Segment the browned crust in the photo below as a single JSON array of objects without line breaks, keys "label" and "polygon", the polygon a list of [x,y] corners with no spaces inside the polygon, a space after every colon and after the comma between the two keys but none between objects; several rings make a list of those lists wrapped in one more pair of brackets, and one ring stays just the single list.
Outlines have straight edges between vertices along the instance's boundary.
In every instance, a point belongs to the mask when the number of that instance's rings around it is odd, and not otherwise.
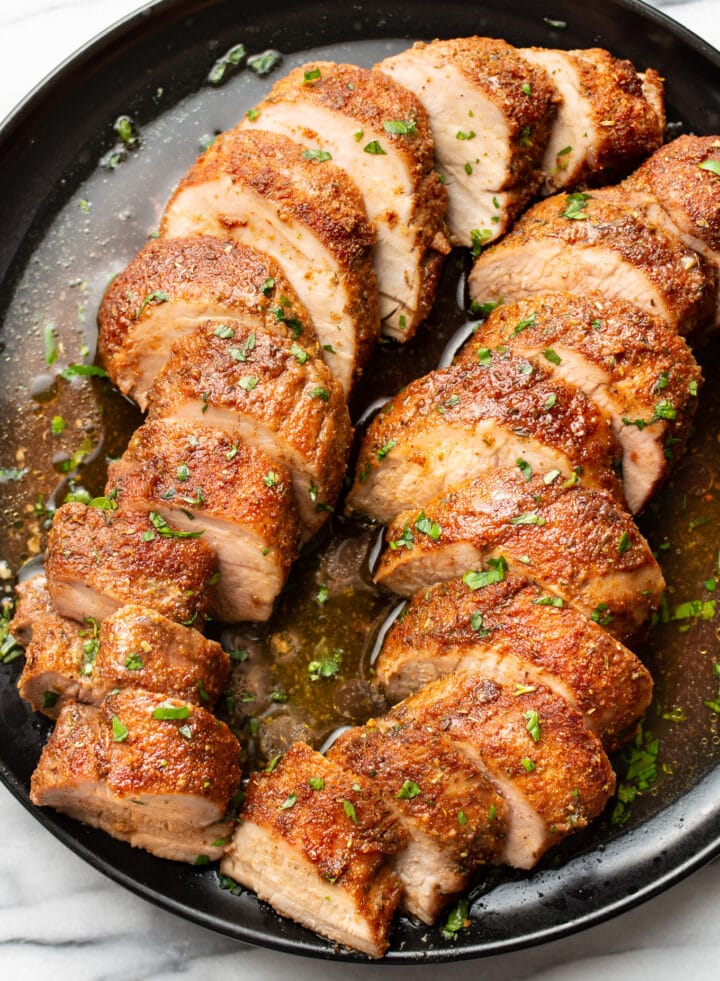
[{"label": "browned crust", "polygon": [[[415,560],[418,553],[427,561],[429,583],[436,558],[444,550],[468,541],[480,552],[492,557],[498,549],[516,564],[523,560],[529,577],[548,586],[588,615],[594,612],[587,595],[601,592],[603,580],[609,577],[601,619],[606,620],[609,631],[620,639],[629,637],[658,603],[665,583],[648,544],[627,512],[610,493],[585,488],[581,485],[566,486],[560,477],[546,485],[543,475],[536,474],[528,482],[520,472],[497,469],[461,484],[427,504],[422,510],[402,513],[388,526],[386,542],[405,541],[410,528],[411,546],[384,550],[376,577],[381,582],[388,580],[406,562]],[[418,531],[416,523],[422,515],[440,526],[438,540]],[[631,581],[640,574],[656,586],[646,595],[638,595],[637,584]],[[511,524],[512,520],[527,514],[536,515],[545,524]],[[624,574],[629,578],[625,590],[621,590],[617,577]]]},{"label": "browned crust", "polygon": [[[645,407],[645,422],[655,417],[655,407],[661,402],[670,404],[677,414],[675,420],[657,419],[651,424],[669,450],[665,477],[670,469],[669,463],[682,455],[697,405],[697,393],[702,382],[702,373],[686,341],[667,323],[646,313],[634,304],[593,293],[582,295],[566,292],[536,294],[530,298],[498,307],[490,314],[474,337],[463,346],[455,363],[476,364],[478,350],[505,348],[520,356],[536,357],[528,352],[550,348],[556,341],[580,353],[583,359],[593,363],[606,372],[616,393],[622,394],[627,403]],[[519,334],[515,329],[517,323],[533,320]]]},{"label": "browned crust", "polygon": [[[415,95],[381,72],[350,65],[319,61],[300,66],[278,81],[264,101],[259,106],[258,128],[262,129],[262,114],[264,105],[282,103],[295,104],[302,110],[303,104],[312,104],[356,119],[359,125],[371,128],[383,143],[392,145],[395,152],[404,159],[412,187],[413,208],[409,224],[418,241],[422,254],[422,288],[418,309],[406,315],[406,326],[401,339],[407,341],[431,309],[445,255],[449,249],[443,234],[443,222],[447,204],[447,192],[434,169],[433,144],[427,113]],[[415,123],[415,132],[411,134],[394,134],[386,132],[383,123],[394,120]],[[305,73],[320,70],[321,77],[305,82]],[[387,218],[392,223],[392,211],[389,203]],[[309,132],[309,137],[322,138],[322,134]],[[388,200],[392,200],[392,191],[388,188]]]},{"label": "browned crust", "polygon": [[[51,718],[56,718],[65,697],[72,693],[79,681],[82,673],[84,656],[83,641],[92,631],[82,627],[76,622],[52,612],[38,614],[33,619],[31,627],[32,635],[26,649],[24,666],[17,683],[18,690],[22,698],[29,702],[33,710],[41,712]],[[49,702],[46,693],[50,694]]]},{"label": "browned crust", "polygon": [[[63,706],[54,731],[45,747],[31,781],[31,800],[41,805],[44,790],[65,785],[72,786],[94,772],[96,780],[105,782],[110,792],[120,800],[142,795],[191,795],[213,804],[223,813],[240,782],[239,745],[228,727],[202,708],[173,699],[169,700],[173,705],[186,707],[188,714],[183,720],[154,720],[153,711],[166,700],[157,694],[134,689],[110,696],[99,706],[81,706],[71,702]],[[129,730],[122,742],[113,738],[113,716]],[[186,726],[191,738],[179,730]]]},{"label": "browned crust", "polygon": [[368,221],[360,192],[343,170],[330,162],[323,163],[321,167],[303,157],[302,147],[286,137],[269,132],[234,129],[223,133],[187,172],[167,205],[166,212],[186,188],[226,176],[234,183],[239,182],[276,205],[280,217],[304,224],[333,256],[343,272],[343,281],[348,297],[347,311],[355,325],[356,353],[356,372],[360,372],[371,351],[379,333],[378,290],[372,263],[372,249],[375,239],[374,227]]},{"label": "browned crust", "polygon": [[95,692],[104,694],[113,689],[133,687],[172,696],[207,708],[216,702],[227,684],[230,670],[230,658],[219,644],[202,636],[199,631],[174,623],[155,611],[137,604],[127,604],[102,622],[99,634],[100,643],[92,672],[92,682]]},{"label": "browned crust", "polygon": [[166,538],[156,532],[147,514],[123,510],[107,511],[77,503],[69,503],[57,508],[49,534],[45,563],[49,590],[52,597],[55,582],[81,582],[100,593],[111,596],[120,603],[141,602],[173,620],[184,622],[204,616],[210,605],[212,594],[209,584],[216,570],[216,554],[199,539]]},{"label": "browned crust", "polygon": [[[594,138],[590,149],[577,173],[576,186],[597,186],[625,175],[662,144],[665,125],[664,115],[658,116],[655,107],[647,99],[643,90],[643,80],[630,60],[616,58],[606,50],[598,48],[562,52],[575,69],[580,94],[586,101],[586,110],[590,115]],[[658,101],[662,101],[663,91],[662,79],[654,69],[648,68],[644,73],[647,81],[658,93]]]},{"label": "browned crust", "polygon": [[[487,419],[496,419],[498,424],[561,451],[576,465],[595,477],[599,484],[622,496],[611,466],[621,455],[607,419],[575,388],[551,377],[544,369],[537,366],[531,375],[518,369],[528,363],[511,356],[488,367],[460,365],[434,371],[412,382],[384,407],[370,425],[361,446],[350,503],[354,494],[361,496],[364,482],[380,471],[395,446],[430,438],[436,439],[443,428],[470,428]],[[396,441],[389,453],[381,452],[392,440]],[[546,407],[551,397],[555,400],[551,412]],[[413,451],[413,460],[418,460],[422,451]]]},{"label": "browned crust", "polygon": [[[303,364],[293,351],[293,342],[266,331],[253,331],[240,324],[233,325],[233,337],[220,337],[215,331],[223,325],[216,321],[208,321],[198,326],[192,334],[176,342],[170,359],[150,390],[148,420],[155,421],[171,415],[175,408],[187,402],[213,406],[251,417],[275,433],[304,458],[318,475],[317,528],[327,514],[322,505],[334,506],[342,486],[352,430],[342,387],[321,359],[309,357]],[[257,379],[250,391],[240,384],[247,378]],[[326,399],[312,394],[319,389],[328,394]]]},{"label": "browned crust", "polygon": [[[171,239],[161,238],[148,243],[118,276],[113,279],[106,292],[98,315],[99,331],[98,347],[101,358],[113,382],[127,394],[129,387],[125,373],[129,364],[138,364],[141,352],[130,350],[136,323],[151,319],[161,305],[144,301],[158,291],[168,294],[170,304],[178,300],[205,305],[205,316],[251,315],[260,319],[267,328],[289,333],[284,321],[290,319],[302,325],[302,332],[297,335],[297,342],[312,354],[317,354],[319,349],[310,318],[278,264],[267,255],[242,243],[225,242],[211,236],[198,235]],[[275,315],[278,310],[282,313],[282,321]],[[281,296],[287,302],[280,306]]]},{"label": "browned crust", "polygon": [[[498,685],[472,673],[459,673],[432,683],[394,708],[388,718],[400,723],[414,721],[434,731],[443,732],[456,742],[471,745],[490,769],[510,779],[544,821],[553,844],[565,835],[582,828],[601,813],[615,787],[614,773],[599,740],[588,731],[579,713],[570,708],[564,700],[543,686],[517,697],[512,687]],[[538,742],[533,741],[524,712],[537,712],[541,735]],[[529,771],[524,767],[523,759],[536,766]]]},{"label": "browned crust", "polygon": [[15,590],[17,601],[13,617],[9,625],[10,632],[19,644],[27,646],[31,638],[32,628],[36,619],[45,614],[56,614],[48,588],[46,576],[42,573],[38,573],[30,578],[17,584]]},{"label": "browned crust", "polygon": [[[329,758],[351,772],[361,774],[371,780],[393,807],[401,813],[405,822],[433,840],[438,847],[451,856],[458,872],[467,874],[480,864],[498,861],[507,827],[507,805],[483,773],[457,751],[448,738],[415,725],[387,726],[381,718],[342,734],[328,753]],[[415,796],[400,795],[406,781],[413,781],[421,791]]]},{"label": "browned crust", "polygon": [[717,279],[717,274],[706,260],[681,242],[650,223],[638,212],[627,206],[587,196],[582,208],[588,218],[574,221],[563,216],[570,206],[569,194],[558,194],[536,204],[526,212],[503,241],[487,249],[477,261],[469,281],[470,289],[473,294],[473,277],[481,275],[483,264],[498,261],[506,251],[510,256],[516,249],[530,250],[544,239],[558,240],[573,248],[601,247],[617,253],[620,258],[641,271],[663,297],[678,329],[685,334],[706,323],[713,313]]},{"label": "browned crust", "polygon": [[[388,634],[376,666],[378,680],[386,686],[405,663],[420,659],[432,661],[439,674],[463,669],[463,657],[483,648],[501,656],[509,655],[555,676],[567,685],[576,698],[579,710],[588,717],[600,715],[606,720],[601,735],[606,745],[613,746],[630,730],[650,702],[653,680],[637,657],[605,631],[570,607],[557,608],[536,603],[545,593],[521,576],[509,576],[504,581],[473,591],[459,578],[419,591]],[[482,618],[482,629],[490,632],[482,638],[471,623],[478,613]]]},{"label": "browned crust", "polygon": [[[407,836],[371,781],[361,776],[348,773],[304,744],[296,742],[271,771],[252,773],[241,816],[242,820],[251,821],[275,835],[310,862],[319,875],[338,885],[352,897],[359,915],[363,917],[381,953],[387,948],[387,936],[392,916],[401,896],[400,880],[390,871],[390,859],[407,842]],[[321,778],[324,782],[322,789],[312,790],[308,780]],[[282,806],[294,796],[293,806]]]},{"label": "browned crust", "polygon": [[[435,40],[429,44],[417,41],[412,48],[428,58],[448,62],[465,76],[471,85],[481,91],[486,98],[500,109],[507,123],[511,141],[511,155],[509,160],[507,180],[495,190],[504,190],[519,185],[523,185],[523,197],[518,199],[518,212],[536,191],[542,178],[539,166],[550,134],[558,97],[546,71],[524,60],[515,47],[500,39],[472,36],[448,40]],[[525,94],[522,87],[530,85],[530,95]]]},{"label": "browned crust", "polygon": [[[120,505],[142,509],[181,508],[191,513],[196,510],[247,529],[275,550],[279,568],[286,577],[297,551],[300,537],[299,519],[289,471],[260,450],[218,429],[193,422],[171,422],[160,419],[148,422],[136,430],[122,458],[109,466],[106,493],[116,492]],[[270,487],[266,479],[272,471],[275,481]]]},{"label": "browned crust", "polygon": [[702,240],[713,250],[720,251],[720,176],[699,166],[711,160],[720,165],[720,138],[712,136],[683,135],[659,149],[640,166],[623,184],[631,190],[649,191],[669,214],[680,229]]}]

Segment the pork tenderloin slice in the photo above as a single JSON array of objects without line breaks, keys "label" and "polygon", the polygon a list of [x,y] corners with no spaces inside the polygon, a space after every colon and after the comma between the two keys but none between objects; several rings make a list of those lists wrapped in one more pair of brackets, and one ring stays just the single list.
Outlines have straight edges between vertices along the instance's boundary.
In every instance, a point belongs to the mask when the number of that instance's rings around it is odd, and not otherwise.
[{"label": "pork tenderloin slice", "polygon": [[715,271],[718,281],[712,327],[720,327],[720,183],[712,170],[705,169],[709,165],[720,164],[720,138],[683,135],[658,150],[621,184],[616,187],[603,188],[598,194],[610,200],[624,200],[672,236],[679,238],[685,245],[701,255]]},{"label": "pork tenderloin slice", "polygon": [[212,601],[212,585],[217,569],[216,555],[207,544],[171,527],[157,527],[146,513],[123,510],[104,510],[78,503],[67,503],[56,510],[48,538],[45,564],[49,592],[59,615],[84,622],[88,617],[100,622],[128,602],[139,602],[178,622],[202,620]]},{"label": "pork tenderloin slice", "polygon": [[394,701],[418,690],[419,683],[457,671],[475,671],[500,684],[519,682],[523,687],[543,685],[553,690],[583,716],[586,726],[612,749],[628,735],[649,704],[652,693],[652,678],[636,656],[599,626],[569,607],[553,605],[558,598],[518,575],[509,575],[500,581],[477,587],[478,578],[454,579],[417,592],[402,617],[395,621],[387,636],[375,667],[377,679]]},{"label": "pork tenderloin slice", "polygon": [[149,422],[161,420],[207,425],[223,430],[233,439],[256,447],[291,474],[305,539],[311,537],[327,517],[341,490],[352,431],[342,388],[321,359],[311,357],[292,342],[274,334],[208,321],[174,345],[172,355],[149,391]]},{"label": "pork tenderloin slice", "polygon": [[608,201],[599,196],[584,194],[556,195],[529,208],[504,240],[482,253],[468,278],[471,297],[480,304],[501,299],[508,303],[548,291],[570,291],[584,295],[595,290],[608,299],[627,300],[686,334],[705,324],[713,314],[717,284],[715,269],[701,256],[627,204]]},{"label": "pork tenderloin slice", "polygon": [[33,619],[30,638],[25,650],[25,662],[17,684],[21,697],[28,701],[34,711],[41,712],[54,720],[67,700],[92,701],[86,669],[92,665],[89,659],[95,647],[93,635],[97,633],[97,626],[91,623],[83,627],[75,621],[61,616],[54,612],[38,613]]},{"label": "pork tenderloin slice", "polygon": [[220,870],[255,892],[278,912],[335,941],[376,958],[385,953],[391,919],[401,897],[401,883],[392,868],[393,857],[406,843],[406,834],[370,780],[348,772],[302,743],[295,743],[271,771],[252,773],[241,817]]},{"label": "pork tenderloin slice", "polygon": [[361,194],[346,173],[329,160],[322,163],[304,158],[302,146],[279,134],[235,129],[222,134],[186,174],[169,202],[162,221],[162,235],[173,238],[193,234],[207,234],[253,246],[267,253],[281,266],[310,317],[323,350],[323,356],[347,393],[361,372],[379,332],[378,290],[371,257],[376,235],[367,218]]},{"label": "pork tenderloin slice", "polygon": [[490,367],[460,365],[438,370],[412,382],[372,420],[361,446],[355,480],[347,502],[349,510],[365,513],[382,522],[390,521],[401,511],[422,506],[457,483],[500,466],[513,466],[519,457],[540,473],[560,469],[564,479],[580,479],[589,487],[605,487],[622,497],[612,466],[621,455],[607,418],[574,387],[551,377],[548,371],[523,359],[511,357],[493,362]]},{"label": "pork tenderloin slice", "polygon": [[66,703],[32,777],[30,796],[35,805],[48,806],[159,856],[187,862],[220,858],[231,825],[222,819],[240,782],[239,746],[229,728],[200,707],[177,700],[163,700],[160,695],[135,689],[109,696],[99,706]]},{"label": "pork tenderloin slice", "polygon": [[96,656],[90,667],[93,698],[99,702],[112,690],[136,687],[207,707],[213,705],[226,687],[230,669],[230,659],[218,642],[204,638],[198,630],[173,622],[150,608],[137,604],[127,604],[104,620],[100,628]]},{"label": "pork tenderloin slice", "polygon": [[600,624],[620,640],[633,636],[659,603],[665,585],[661,570],[643,536],[629,515],[609,493],[562,481],[557,471],[532,474],[523,461],[522,469],[499,468],[454,487],[418,509],[400,514],[389,527],[386,536],[387,547],[380,559],[375,581],[407,597],[433,583],[455,578],[501,557],[510,570],[526,576]]},{"label": "pork tenderloin slice", "polygon": [[[623,489],[631,512],[639,512],[666,479],[672,464],[682,454],[696,406],[702,374],[686,342],[670,325],[621,300],[606,300],[599,294],[579,295],[565,292],[544,294],[496,308],[459,353],[456,362],[470,364],[498,356],[497,351],[508,351],[549,368],[552,374],[578,387],[608,415],[623,452]],[[528,326],[518,333],[516,324],[528,322]]]},{"label": "pork tenderloin slice", "polygon": [[248,330],[257,329],[275,330],[297,341],[298,345],[313,355],[319,354],[319,345],[309,316],[280,267],[271,257],[246,244],[227,242],[215,237],[198,235],[178,238],[161,238],[149,242],[107,288],[98,316],[100,356],[112,380],[123,393],[134,399],[144,411],[147,407],[147,392],[153,380],[167,362],[173,342],[191,332],[201,320],[211,318],[242,322]]},{"label": "pork tenderloin slice", "polygon": [[212,610],[215,617],[228,622],[267,620],[275,600],[284,584],[299,546],[300,524],[290,471],[262,451],[219,429],[193,421],[170,422],[161,419],[145,423],[135,432],[123,457],[109,466],[107,492],[114,494],[120,506],[157,514],[177,528],[191,532],[203,530],[203,541],[217,553],[219,573]]},{"label": "pork tenderloin slice", "polygon": [[453,244],[478,247],[502,235],[537,190],[541,177],[539,167],[549,136],[558,98],[543,68],[530,64],[512,46],[503,41],[479,36],[427,43],[418,42],[405,51],[384,60],[376,67],[416,94],[429,116],[438,168],[443,175],[448,193],[448,226]]},{"label": "pork tenderloin slice", "polygon": [[31,639],[33,624],[37,618],[45,614],[57,614],[47,587],[47,579],[44,572],[38,572],[15,585],[16,603],[12,619],[9,625],[9,631],[20,646],[27,647]]},{"label": "pork tenderloin slice", "polygon": [[449,737],[460,751],[485,770],[508,805],[508,828],[502,860],[513,867],[531,868],[547,850],[572,832],[583,828],[602,811],[615,787],[614,775],[600,741],[586,728],[582,716],[551,690],[539,685],[519,695],[517,685],[495,683],[477,672],[460,672],[432,682],[394,708],[386,718],[397,725],[410,721]]},{"label": "pork tenderloin slice", "polygon": [[434,169],[433,142],[426,113],[415,94],[384,75],[358,66],[321,61],[297,67],[274,85],[268,96],[242,124],[244,129],[265,130],[285,135],[303,146],[305,154],[315,155],[320,170],[327,158],[345,170],[362,194],[367,213],[377,232],[374,261],[380,296],[380,311],[383,333],[400,341],[408,340],[431,309],[444,255],[450,250],[442,234],[448,194]]},{"label": "pork tenderloin slice", "polygon": [[639,74],[629,61],[613,57],[608,51],[598,48],[567,51],[534,47],[520,49],[519,54],[536,66],[545,70],[560,96],[560,104],[543,160],[544,192],[549,194],[566,187],[591,186],[624,176],[662,143],[665,126],[664,89],[661,78],[653,68]]},{"label": "pork tenderloin slice", "polygon": [[328,758],[348,770],[370,778],[408,833],[409,843],[395,856],[395,870],[403,885],[403,908],[427,924],[432,924],[446,903],[468,884],[472,871],[484,864],[496,862],[503,847],[506,830],[507,806],[484,773],[465,757],[442,735],[412,724],[393,727],[381,718],[343,733],[328,752]]}]

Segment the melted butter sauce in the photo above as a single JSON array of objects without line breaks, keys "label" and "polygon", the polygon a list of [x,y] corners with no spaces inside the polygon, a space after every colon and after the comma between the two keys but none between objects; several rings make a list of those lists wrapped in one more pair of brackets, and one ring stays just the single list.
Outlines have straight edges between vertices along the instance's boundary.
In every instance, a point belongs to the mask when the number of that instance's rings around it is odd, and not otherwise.
[{"label": "melted butter sauce", "polygon": [[[0,557],[13,575],[42,552],[52,507],[60,505],[73,487],[101,495],[109,459],[119,456],[142,419],[137,409],[102,379],[59,378],[60,369],[95,356],[96,314],[107,284],[154,232],[172,187],[213,134],[231,126],[261,98],[273,82],[244,71],[219,88],[206,87],[173,106],[165,106],[162,90],[156,94],[157,117],[140,128],[141,143],[116,170],[97,169],[81,186],[68,188],[67,199],[19,276],[5,314],[0,351],[0,467],[28,469],[22,480],[0,483]],[[299,560],[268,624],[209,628],[237,658],[222,710],[240,738],[248,766],[266,762],[300,737],[322,747],[338,731],[385,710],[385,700],[373,681],[372,664],[389,621],[400,610],[400,600],[372,585],[371,556],[377,552],[378,529],[335,516]],[[720,757],[718,718],[703,702],[716,697],[718,685],[712,663],[720,660],[720,628],[714,619],[660,622],[637,649],[654,675],[657,692],[645,724],[660,738],[659,781],[632,804],[631,823],[636,824],[693,785]],[[667,581],[669,616],[681,602],[714,597],[703,583],[717,574],[720,533],[720,393],[712,383],[701,393],[695,437],[671,480],[639,522],[659,556]],[[464,293],[467,258],[454,253],[448,261],[434,312],[415,338],[403,347],[379,346],[351,403],[352,419],[364,422],[407,382],[448,361],[468,330]],[[379,58],[377,42],[337,45],[314,51],[312,56],[369,65]],[[548,860],[561,862],[563,854],[606,841],[614,831],[607,820],[574,839]],[[59,355],[52,365],[45,363],[44,338],[47,325],[53,325]],[[707,379],[715,377],[719,345],[701,352]],[[282,73],[310,57],[301,53],[283,60]],[[328,677],[318,677],[313,662],[334,664]],[[64,432],[54,436],[50,423],[59,415],[65,420]],[[403,49],[405,41],[386,42],[387,54]],[[68,462],[80,452],[79,466],[67,473]],[[108,150],[116,139],[108,120]]]}]

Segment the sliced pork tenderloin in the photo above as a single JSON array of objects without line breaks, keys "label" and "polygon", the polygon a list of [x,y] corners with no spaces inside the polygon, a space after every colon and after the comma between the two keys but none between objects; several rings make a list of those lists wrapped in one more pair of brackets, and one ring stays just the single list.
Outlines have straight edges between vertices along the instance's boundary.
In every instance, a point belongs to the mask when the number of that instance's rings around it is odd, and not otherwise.
[{"label": "sliced pork tenderloin", "polygon": [[361,193],[343,170],[330,161],[307,159],[300,144],[275,133],[234,129],[222,134],[188,171],[169,202],[162,221],[162,235],[172,238],[204,233],[254,246],[270,255],[281,267],[310,316],[323,350],[323,356],[347,393],[361,372],[379,332],[378,290],[371,257],[376,235],[367,217]]},{"label": "sliced pork tenderloin", "polygon": [[[482,363],[510,352],[548,368],[552,374],[577,386],[611,418],[613,429],[623,450],[623,489],[631,512],[639,512],[666,479],[673,462],[682,455],[696,406],[702,374],[686,342],[665,322],[622,300],[606,300],[599,294],[579,295],[565,292],[542,294],[496,308],[458,355],[458,363]],[[519,332],[518,323],[528,324]]]},{"label": "sliced pork tenderloin", "polygon": [[604,188],[596,193],[603,198],[625,201],[693,250],[703,256],[716,272],[719,287],[716,293],[714,317],[711,322],[714,327],[720,326],[720,181],[716,172],[720,165],[720,137],[683,135],[658,150],[620,185]]},{"label": "sliced pork tenderloin", "polygon": [[555,90],[543,68],[532,65],[505,41],[481,37],[415,43],[412,47],[379,63],[378,69],[415,93],[427,112],[435,146],[436,161],[448,191],[448,226],[453,244],[471,246],[477,250],[503,233],[535,193],[541,180],[540,164],[549,138],[557,102]]},{"label": "sliced pork tenderloin", "polygon": [[382,718],[343,733],[331,748],[328,758],[346,769],[369,778],[382,794],[409,835],[408,845],[395,856],[395,870],[403,885],[403,908],[430,926],[448,902],[468,885],[471,873],[481,865],[496,863],[504,846],[508,807],[483,772],[459,752],[445,736],[414,724],[394,726]]},{"label": "sliced pork tenderloin", "polygon": [[419,591],[389,631],[375,666],[376,677],[393,701],[419,690],[423,684],[456,671],[474,671],[500,684],[517,683],[523,688],[541,685],[551,689],[582,715],[586,725],[609,748],[615,748],[632,730],[652,699],[652,678],[636,656],[599,626],[522,576],[510,575],[498,581],[493,575],[472,572],[463,579],[456,579]]},{"label": "sliced pork tenderloin", "polygon": [[111,510],[69,502],[56,510],[48,538],[45,564],[49,591],[58,614],[82,622],[90,617],[99,623],[126,603],[139,602],[178,622],[202,622],[211,605],[217,570],[217,559],[212,549],[198,538],[203,531],[189,533],[172,527],[158,515],[124,510]]},{"label": "sliced pork tenderloin", "polygon": [[563,481],[557,470],[536,473],[521,459],[519,468],[499,468],[451,488],[419,509],[399,514],[386,534],[387,547],[380,559],[375,580],[406,597],[431,584],[461,576],[499,558],[511,571],[527,576],[560,599],[603,625],[619,640],[633,636],[659,603],[666,583],[648,544],[625,509],[610,494]]},{"label": "sliced pork tenderloin", "polygon": [[484,252],[476,262],[468,280],[471,297],[478,303],[503,301],[509,303],[548,291],[600,292],[608,299],[628,300],[687,335],[705,324],[713,315],[717,285],[717,272],[702,256],[652,222],[629,203],[605,200],[602,196],[583,192],[570,195],[555,195],[533,206],[525,213],[505,239]]},{"label": "sliced pork tenderloin", "polygon": [[114,690],[135,687],[176,698],[208,708],[215,704],[227,685],[230,669],[230,658],[217,642],[204,637],[198,630],[173,622],[152,609],[136,604],[127,604],[105,619],[100,627],[96,655],[90,669],[93,698],[98,701]]},{"label": "sliced pork tenderloin", "polygon": [[249,331],[244,326],[208,321],[174,345],[172,355],[149,391],[149,421],[163,420],[210,426],[226,431],[232,442],[255,446],[282,467],[278,475],[281,482],[286,467],[290,472],[306,539],[318,529],[334,505],[342,486],[352,430],[342,388],[321,359],[311,357],[295,343],[269,332]]},{"label": "sliced pork tenderloin", "polygon": [[568,51],[535,47],[520,49],[519,53],[537,67],[545,69],[561,97],[560,104],[543,162],[545,194],[565,188],[594,186],[624,176],[662,143],[665,128],[664,91],[662,80],[653,68],[639,74],[629,61],[613,57],[608,51],[598,48]]},{"label": "sliced pork tenderloin", "polygon": [[109,466],[107,489],[122,507],[158,514],[176,528],[190,532],[203,530],[203,541],[215,551],[218,559],[218,578],[212,610],[214,617],[227,622],[267,620],[297,554],[300,537],[300,521],[290,471],[259,449],[222,430],[193,421],[168,422],[160,419],[141,426],[134,434],[124,455]]},{"label": "sliced pork tenderloin", "polygon": [[30,799],[38,806],[48,806],[163,858],[199,864],[222,857],[232,824],[223,818],[240,781],[239,744],[227,726],[200,707],[133,688],[107,697],[99,706],[70,703],[64,705],[31,779]]},{"label": "sliced pork tenderloin", "polygon": [[406,834],[370,779],[348,772],[302,743],[296,743],[272,768],[251,775],[242,814],[220,871],[251,889],[283,915],[332,940],[359,950],[371,957],[380,957],[386,950],[391,919],[401,897],[402,887],[392,867],[393,856],[406,844]]},{"label": "sliced pork tenderloin", "polygon": [[271,131],[291,138],[303,147],[305,156],[315,160],[320,168],[329,158],[349,175],[362,194],[369,219],[376,228],[377,240],[374,250],[374,264],[380,295],[380,315],[384,334],[402,342],[410,338],[431,308],[445,255],[450,250],[442,231],[448,195],[434,169],[433,146],[427,115],[412,89],[408,90],[382,74],[351,65],[319,61],[298,67],[276,83],[266,98],[241,125],[246,129]]},{"label": "sliced pork tenderloin", "polygon": [[546,850],[599,815],[615,788],[614,774],[600,741],[587,729],[581,715],[562,698],[544,686],[523,686],[519,677],[516,683],[499,684],[473,672],[460,672],[432,682],[394,708],[386,717],[392,725],[413,722],[434,732],[442,732],[477,765],[484,769],[508,805],[508,828],[501,860],[516,868],[531,868]]},{"label": "sliced pork tenderloin", "polygon": [[229,322],[239,321],[249,330],[275,330],[294,340],[310,354],[318,354],[319,346],[309,316],[277,262],[249,245],[199,235],[176,238],[159,238],[148,243],[108,287],[98,316],[100,356],[113,382],[122,392],[135,400],[144,411],[147,407],[147,392],[153,380],[167,362],[173,342],[192,331],[201,320],[212,318]]},{"label": "sliced pork tenderloin", "polygon": [[403,510],[421,507],[457,483],[500,466],[513,466],[519,458],[539,473],[559,469],[563,479],[581,479],[587,486],[609,488],[621,499],[622,494],[611,466],[621,455],[607,418],[574,387],[551,377],[549,371],[522,358],[493,361],[490,367],[460,365],[438,370],[412,382],[380,411],[370,425],[361,446],[355,480],[348,499],[348,508],[387,523]]},{"label": "sliced pork tenderloin", "polygon": [[93,701],[88,676],[97,644],[97,625],[93,620],[84,625],[53,612],[43,612],[32,618],[31,635],[25,650],[25,662],[17,684],[19,693],[31,706],[34,711],[41,712],[54,720],[67,700]]}]

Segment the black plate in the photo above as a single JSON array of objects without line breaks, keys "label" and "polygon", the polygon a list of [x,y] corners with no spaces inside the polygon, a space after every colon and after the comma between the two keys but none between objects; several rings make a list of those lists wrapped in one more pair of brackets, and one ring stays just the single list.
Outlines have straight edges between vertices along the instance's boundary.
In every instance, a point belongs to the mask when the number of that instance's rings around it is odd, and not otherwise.
[{"label": "black plate", "polygon": [[[130,183],[144,188],[147,223],[129,221],[125,235],[100,227],[94,238],[95,259],[104,250],[119,268],[142,243],[170,187],[192,159],[204,130],[229,127],[269,84],[253,78],[218,91],[200,87],[214,58],[239,40],[256,52],[272,46],[287,55],[285,68],[323,46],[331,57],[370,64],[404,39],[486,34],[518,43],[569,47],[604,46],[641,66],[654,65],[668,78],[668,117],[699,133],[720,132],[720,56],[712,48],[652,9],[631,0],[608,0],[578,8],[577,0],[488,0],[468,3],[409,0],[349,4],[276,0],[265,4],[166,0],[126,19],[61,67],[8,118],[0,135],[0,186],[3,190],[0,248],[1,313],[5,314],[19,291],[31,257],[75,194],[93,180],[98,160],[110,145],[109,122],[127,111],[158,137],[156,165],[150,149]],[[572,847],[531,875],[510,877],[474,900],[472,925],[453,942],[443,941],[438,929],[419,928],[402,917],[397,920],[386,962],[441,960],[488,955],[553,939],[606,919],[660,891],[720,853],[720,767],[715,766],[686,791],[636,827],[619,834],[610,827],[574,839]],[[18,665],[2,666],[0,677],[0,775],[9,789],[47,829],[94,866],[133,891],[189,919],[242,940],[294,953],[347,960],[363,958],[336,948],[277,915],[250,894],[233,896],[218,887],[214,872],[171,865],[53,813],[32,808],[28,800],[29,778],[49,727],[26,709],[14,689]],[[121,199],[121,175],[114,174],[109,199],[114,207],[133,206]],[[17,417],[13,395],[2,391],[4,424]],[[568,22],[566,31],[551,27],[546,16]],[[40,288],[53,277],[48,269],[37,271]],[[182,101],[201,90],[187,113]]]}]

